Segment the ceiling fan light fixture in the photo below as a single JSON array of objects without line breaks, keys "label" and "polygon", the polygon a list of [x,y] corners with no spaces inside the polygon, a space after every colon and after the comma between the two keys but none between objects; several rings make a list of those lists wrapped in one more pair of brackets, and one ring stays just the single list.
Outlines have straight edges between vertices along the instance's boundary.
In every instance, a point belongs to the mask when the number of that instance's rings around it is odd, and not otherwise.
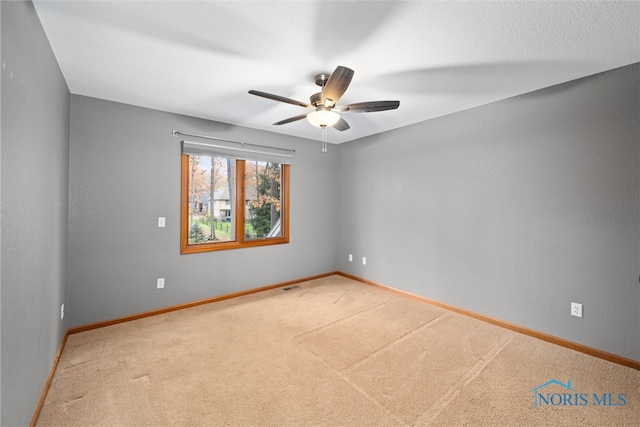
[{"label": "ceiling fan light fixture", "polygon": [[310,113],[306,115],[307,120],[314,126],[322,128],[326,127],[330,127],[336,124],[340,120],[340,115],[337,113],[328,109],[320,108],[319,109]]}]

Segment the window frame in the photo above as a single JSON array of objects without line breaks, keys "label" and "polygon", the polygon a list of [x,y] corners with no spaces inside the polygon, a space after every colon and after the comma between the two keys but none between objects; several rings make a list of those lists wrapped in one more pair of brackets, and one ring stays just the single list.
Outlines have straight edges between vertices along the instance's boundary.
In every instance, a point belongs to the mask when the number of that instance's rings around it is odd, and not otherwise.
[{"label": "window frame", "polygon": [[180,254],[186,254],[199,253],[253,247],[265,246],[289,243],[290,199],[290,165],[281,163],[282,171],[280,190],[281,204],[281,222],[282,236],[277,237],[245,240],[244,226],[245,222],[245,160],[236,159],[235,175],[235,189],[236,193],[234,211],[234,222],[236,239],[232,241],[226,241],[189,244],[189,154],[181,154],[181,209]]}]

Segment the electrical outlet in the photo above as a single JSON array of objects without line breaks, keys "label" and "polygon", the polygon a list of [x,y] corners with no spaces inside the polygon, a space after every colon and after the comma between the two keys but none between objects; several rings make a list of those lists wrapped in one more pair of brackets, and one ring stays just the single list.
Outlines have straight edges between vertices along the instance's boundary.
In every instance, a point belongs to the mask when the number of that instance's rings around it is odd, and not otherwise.
[{"label": "electrical outlet", "polygon": [[158,217],[158,227],[161,228],[165,227],[165,217]]},{"label": "electrical outlet", "polygon": [[353,260],[353,255],[351,254],[349,254],[348,258],[349,262],[352,262]]},{"label": "electrical outlet", "polygon": [[571,315],[574,316],[582,318],[582,304],[572,302],[571,305]]},{"label": "electrical outlet", "polygon": [[362,264],[365,265],[366,265],[367,259],[366,261],[366,257],[362,257]]},{"label": "electrical outlet", "polygon": [[65,303],[61,304],[61,320],[65,319],[64,318],[64,304]]},{"label": "electrical outlet", "polygon": [[157,289],[163,289],[165,284],[165,279],[163,278],[158,278],[157,281]]}]

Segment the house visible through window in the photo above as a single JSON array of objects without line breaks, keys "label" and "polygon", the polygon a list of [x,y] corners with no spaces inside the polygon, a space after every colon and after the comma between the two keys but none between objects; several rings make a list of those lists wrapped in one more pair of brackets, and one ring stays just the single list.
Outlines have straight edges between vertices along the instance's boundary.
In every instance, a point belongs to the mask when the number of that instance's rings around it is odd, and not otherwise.
[{"label": "house visible through window", "polygon": [[[257,159],[253,158],[247,159],[233,158],[224,152],[228,150],[191,149],[183,149],[182,164],[182,192],[181,253],[185,254],[246,247],[288,243],[289,213],[289,165],[280,163],[277,158]],[[220,155],[215,151],[224,151]],[[255,154],[249,157],[260,157]]]}]

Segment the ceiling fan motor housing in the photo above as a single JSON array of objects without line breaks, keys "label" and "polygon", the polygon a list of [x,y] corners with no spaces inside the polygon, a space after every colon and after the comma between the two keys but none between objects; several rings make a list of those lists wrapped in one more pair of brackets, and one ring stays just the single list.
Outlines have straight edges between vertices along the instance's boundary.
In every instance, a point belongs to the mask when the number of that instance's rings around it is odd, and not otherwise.
[{"label": "ceiling fan motor housing", "polygon": [[320,92],[312,95],[311,94],[310,101],[311,105],[312,105],[317,108],[318,107],[322,105],[322,93]]}]

